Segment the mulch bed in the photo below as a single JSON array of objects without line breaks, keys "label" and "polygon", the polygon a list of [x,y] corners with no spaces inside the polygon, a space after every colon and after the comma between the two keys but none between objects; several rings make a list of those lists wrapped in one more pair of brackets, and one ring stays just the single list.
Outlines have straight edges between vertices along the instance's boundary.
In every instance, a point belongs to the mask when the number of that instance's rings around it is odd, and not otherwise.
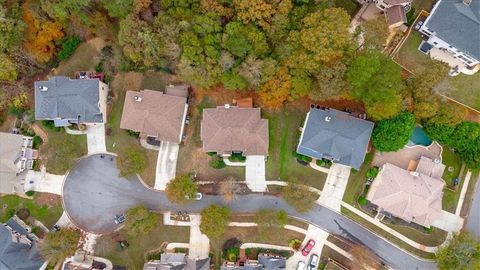
[{"label": "mulch bed", "polygon": [[35,202],[39,205],[48,205],[49,207],[57,205],[60,203],[61,203],[61,196],[55,194],[47,193],[43,192],[45,193],[38,193],[38,195],[35,199]]}]

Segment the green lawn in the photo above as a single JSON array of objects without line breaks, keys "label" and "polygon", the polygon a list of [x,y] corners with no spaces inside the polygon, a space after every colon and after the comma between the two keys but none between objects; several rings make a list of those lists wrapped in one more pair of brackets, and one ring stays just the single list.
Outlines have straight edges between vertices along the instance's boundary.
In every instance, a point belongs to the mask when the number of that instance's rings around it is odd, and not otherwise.
[{"label": "green lawn", "polygon": [[429,64],[432,60],[426,55],[420,52],[418,48],[422,40],[420,35],[413,30],[401,48],[395,56],[394,59],[396,61],[407,69],[414,73],[418,73],[423,71]]},{"label": "green lawn", "polygon": [[[464,181],[465,175],[468,169],[466,167],[462,169],[462,163],[459,157],[450,149],[446,145],[443,149],[442,157],[442,161],[446,166],[446,168],[442,178],[446,183],[446,188],[444,189],[444,193],[442,201],[442,208],[447,211],[453,213],[455,212],[456,208]],[[456,177],[460,177],[460,182],[458,186],[454,186],[454,180]],[[450,173],[447,168],[451,166],[455,169]]]},{"label": "green lawn", "polygon": [[295,151],[299,141],[300,135],[299,129],[302,125],[306,115],[306,113],[299,111],[289,111],[285,110],[280,112],[263,112],[263,117],[269,120],[269,154],[266,166],[266,178],[269,180],[281,180],[286,181],[292,178],[296,178],[301,182],[305,184],[319,189],[323,189],[327,174],[322,172],[317,171],[307,166],[300,165],[291,153]]},{"label": "green lawn", "polygon": [[46,165],[47,172],[54,174],[64,174],[74,166],[78,158],[79,158],[87,154],[87,140],[86,135],[68,135],[63,129],[60,131],[54,131],[44,127],[40,123],[39,125],[47,134],[48,138],[48,142],[43,144],[40,148],[40,157],[42,158],[42,162]]},{"label": "green lawn", "polygon": [[447,236],[447,232],[434,227],[432,227],[432,231],[429,233],[418,230],[410,227],[399,225],[385,224],[400,233],[417,242],[426,246],[437,246],[443,243]]},{"label": "green lawn", "polygon": [[63,213],[63,209],[61,203],[58,203],[53,206],[44,205],[40,205],[35,199],[38,195],[35,195],[33,200],[29,199],[22,198],[15,195],[7,195],[0,198],[0,205],[2,205],[0,212],[0,222],[4,223],[15,214],[18,210],[23,208],[27,208],[30,212],[31,217],[42,222],[46,226],[50,228],[56,223]]},{"label": "green lawn", "polygon": [[[163,218],[160,214],[158,224],[152,231],[145,235],[139,234],[131,236],[127,235],[122,231],[120,231],[120,235],[116,234],[112,235],[105,235],[98,239],[95,249],[95,254],[98,256],[104,257],[112,261],[113,264],[126,267],[128,269],[143,269],[143,265],[145,261],[144,257],[147,251],[154,250],[160,247],[165,242],[172,242],[189,243],[189,227],[181,226],[171,226],[163,225]],[[130,245],[129,247],[123,250],[119,250],[117,242],[112,238],[118,237],[114,239],[125,239]]]},{"label": "green lawn", "polygon": [[351,205],[356,205],[358,196],[362,193],[363,189],[363,185],[366,180],[366,175],[367,171],[371,168],[371,163],[373,159],[374,154],[373,151],[365,155],[365,159],[359,171],[355,172],[353,168],[344,194],[343,201]]},{"label": "green lawn", "polygon": [[60,64],[56,69],[56,75],[63,75],[73,77],[76,71],[93,71],[95,67],[100,61],[99,51],[96,46],[103,47],[100,45],[106,43],[100,39],[95,39],[90,42],[85,42],[81,44],[76,50],[72,56],[66,60],[60,63]]},{"label": "green lawn", "polygon": [[[446,167],[443,175],[442,178],[446,182],[447,186],[454,187],[454,179],[459,176],[461,169],[462,165],[462,161],[461,160],[449,147],[445,146],[443,147],[442,158],[442,162]],[[453,171],[449,173],[448,169],[449,167],[453,167]]]}]

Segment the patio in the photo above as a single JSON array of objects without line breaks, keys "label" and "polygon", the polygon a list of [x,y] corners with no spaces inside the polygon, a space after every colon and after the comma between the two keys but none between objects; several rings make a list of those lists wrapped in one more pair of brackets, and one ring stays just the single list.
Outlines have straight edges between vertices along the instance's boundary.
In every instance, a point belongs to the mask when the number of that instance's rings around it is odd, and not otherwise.
[{"label": "patio", "polygon": [[373,159],[372,166],[380,167],[386,163],[392,164],[404,169],[408,169],[408,166],[411,160],[418,160],[422,156],[428,157],[433,160],[438,159],[442,160],[442,148],[437,142],[433,142],[430,146],[427,147],[418,145],[414,146],[407,146],[400,150],[396,152],[376,152]]}]

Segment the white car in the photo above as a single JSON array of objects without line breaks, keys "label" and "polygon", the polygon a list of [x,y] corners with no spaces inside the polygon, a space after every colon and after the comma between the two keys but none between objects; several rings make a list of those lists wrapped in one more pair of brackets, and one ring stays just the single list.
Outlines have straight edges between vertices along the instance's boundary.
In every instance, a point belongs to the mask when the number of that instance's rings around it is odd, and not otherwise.
[{"label": "white car", "polygon": [[299,261],[297,265],[297,266],[296,270],[305,270],[306,266],[305,262],[303,261]]},{"label": "white car", "polygon": [[310,257],[309,265],[308,266],[308,270],[313,270],[317,269],[317,267],[319,260],[319,256],[315,254],[312,254]]},{"label": "white car", "polygon": [[188,200],[201,200],[203,197],[202,193],[197,192],[197,194],[196,192],[193,198],[191,198],[187,195],[184,197]]},{"label": "white car", "polygon": [[418,21],[414,27],[414,29],[418,31],[420,29],[424,22],[422,21]]}]

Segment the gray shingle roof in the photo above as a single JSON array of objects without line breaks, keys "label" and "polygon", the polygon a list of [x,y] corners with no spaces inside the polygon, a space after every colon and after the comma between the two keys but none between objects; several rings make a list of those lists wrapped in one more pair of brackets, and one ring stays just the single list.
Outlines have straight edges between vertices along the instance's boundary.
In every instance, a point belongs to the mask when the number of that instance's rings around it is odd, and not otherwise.
[{"label": "gray shingle roof", "polygon": [[259,254],[258,259],[259,263],[262,264],[264,269],[269,269],[273,270],[280,269],[285,269],[286,267],[286,260],[285,258],[276,256],[277,257],[260,255]]},{"label": "gray shingle roof", "polygon": [[297,153],[319,159],[324,158],[331,159],[338,163],[359,169],[364,159],[374,124],[371,122],[351,116],[347,113],[333,109],[329,109],[323,110],[312,108],[308,114],[305,126],[304,127],[300,143],[297,149]]},{"label": "gray shingle roof", "polygon": [[[55,76],[46,81],[36,81],[34,85],[35,89],[35,119],[40,120],[46,119],[50,120],[58,118],[73,120],[79,119],[78,123],[103,122],[103,117],[99,107],[99,79],[72,79],[62,76]],[[47,87],[47,91],[42,91],[40,87]]]},{"label": "gray shingle roof", "polygon": [[480,61],[480,0],[473,0],[469,6],[462,3],[462,0],[441,0],[437,3],[437,7],[427,20],[426,25],[431,31],[435,32],[438,37],[447,42],[453,46],[475,58]]},{"label": "gray shingle roof", "polygon": [[12,270],[16,269],[29,270],[38,270],[45,263],[38,251],[37,246],[35,241],[32,241],[30,245],[24,242],[17,242],[13,240],[18,236],[13,235],[11,230],[4,225],[0,225],[0,269],[7,269]]}]

